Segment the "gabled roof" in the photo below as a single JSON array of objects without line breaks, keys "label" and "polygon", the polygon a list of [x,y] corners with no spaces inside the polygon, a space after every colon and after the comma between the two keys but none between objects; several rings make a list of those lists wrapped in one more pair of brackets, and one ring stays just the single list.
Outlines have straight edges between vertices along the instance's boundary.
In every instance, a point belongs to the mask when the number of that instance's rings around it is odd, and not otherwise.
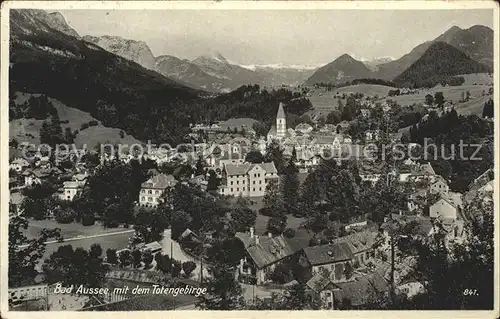
[{"label": "gabled roof", "polygon": [[235,237],[241,240],[244,245],[246,250],[259,269],[275,263],[280,260],[292,255],[302,249],[300,242],[294,238],[286,238],[281,235],[276,237],[260,236],[258,238],[258,244],[255,237],[251,238],[249,233],[236,232]]},{"label": "gabled roof", "polygon": [[332,284],[332,281],[328,278],[325,277],[318,272],[313,275],[313,276],[306,284],[310,289],[317,293],[319,293],[325,289],[329,284]]},{"label": "gabled roof", "polygon": [[311,265],[319,265],[332,263],[340,261],[350,260],[354,258],[354,256],[348,244],[344,242],[340,242],[338,243],[308,247],[304,248],[304,252]]},{"label": "gabled roof", "polygon": [[308,247],[304,248],[304,252],[311,265],[319,265],[338,262],[339,261],[350,260],[354,258],[354,255],[367,250],[371,248],[375,242],[378,233],[373,230],[369,229],[364,231],[358,232],[345,236],[334,239],[330,244]]},{"label": "gabled roof", "polygon": [[63,187],[66,188],[78,188],[79,186],[79,184],[77,182],[73,181],[66,181],[63,183]]},{"label": "gabled roof", "polygon": [[382,277],[376,272],[375,272],[368,275],[358,278],[354,281],[339,283],[335,283],[341,289],[333,291],[335,299],[341,301],[346,299],[350,302],[352,306],[359,306],[367,303],[373,300],[381,293],[388,291],[390,286],[388,281]]},{"label": "gabled roof", "polygon": [[225,166],[226,174],[229,176],[239,175],[243,175],[247,174],[250,170],[257,166],[261,168],[267,173],[277,173],[277,170],[273,162],[268,162],[270,163],[258,163],[254,164],[250,163],[234,164],[226,164]]},{"label": "gabled roof", "polygon": [[159,175],[154,176],[147,181],[141,184],[142,189],[143,188],[164,189],[170,186],[174,186],[177,181],[176,180],[174,176],[172,175],[159,174]]}]

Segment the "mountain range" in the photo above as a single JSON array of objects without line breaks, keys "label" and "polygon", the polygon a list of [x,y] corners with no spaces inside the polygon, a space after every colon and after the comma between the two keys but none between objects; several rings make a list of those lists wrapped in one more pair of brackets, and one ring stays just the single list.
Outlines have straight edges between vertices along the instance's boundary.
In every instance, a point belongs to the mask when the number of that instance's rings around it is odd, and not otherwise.
[{"label": "mountain range", "polygon": [[[325,82],[329,79],[335,84],[341,83],[353,78],[366,77],[387,80],[393,80],[404,72],[420,59],[429,49],[435,42],[444,42],[463,52],[472,59],[487,66],[488,70],[492,70],[493,64],[493,32],[490,28],[483,26],[477,25],[466,29],[462,29],[456,26],[452,27],[432,41],[425,42],[417,46],[408,53],[398,59],[381,64],[371,63],[368,71],[361,66],[361,61],[356,60],[350,56],[343,55],[332,62],[323,67],[318,69],[305,83],[311,85],[316,83]],[[454,55],[446,55],[432,54],[437,61]],[[464,73],[471,73],[467,69],[461,68]]]},{"label": "mountain range", "polygon": [[[478,25],[465,29],[454,26],[433,40],[425,42],[417,46],[408,53],[397,59],[382,58],[371,61],[360,61],[347,54],[342,55],[333,61],[317,69],[281,66],[246,66],[228,61],[221,53],[202,55],[192,60],[184,59],[169,55],[163,55],[155,57],[145,42],[107,35],[98,37],[85,35],[82,40],[95,44],[112,53],[137,63],[147,69],[155,71],[177,82],[193,88],[211,92],[227,92],[233,90],[242,85],[251,84],[258,84],[264,86],[298,85],[302,84],[311,85],[318,83],[328,83],[339,84],[359,78],[374,78],[392,81],[401,75],[426,53],[433,43],[444,42],[467,54],[472,59],[483,64],[492,69],[493,63],[493,31],[488,27]],[[77,37],[79,36],[66,22],[63,16],[57,12],[51,12],[44,19],[48,25],[64,33]],[[437,55],[438,60],[443,57]]]},{"label": "mountain range", "polygon": [[15,92],[40,93],[64,103],[67,107],[72,107],[88,113],[99,120],[104,126],[119,128],[141,140],[156,138],[166,142],[179,139],[183,127],[188,127],[190,120],[183,110],[183,103],[196,99],[205,93],[177,82],[132,61],[111,53],[99,46],[74,35],[72,31],[60,23],[58,16],[39,10],[10,10],[10,48],[9,95],[13,96]]}]

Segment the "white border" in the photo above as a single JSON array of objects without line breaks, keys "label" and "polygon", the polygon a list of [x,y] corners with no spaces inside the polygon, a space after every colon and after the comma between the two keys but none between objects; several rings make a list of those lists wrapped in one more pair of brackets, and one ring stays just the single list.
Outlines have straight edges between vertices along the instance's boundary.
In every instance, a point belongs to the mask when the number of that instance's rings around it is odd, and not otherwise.
[{"label": "white border", "polygon": [[0,188],[1,192],[0,236],[1,260],[0,267],[0,314],[2,318],[65,318],[69,316],[77,318],[89,317],[122,318],[129,315],[147,315],[143,312],[9,312],[7,298],[7,273],[8,203],[9,199],[8,182],[8,106],[8,73],[9,9],[34,8],[57,10],[66,9],[112,9],[121,10],[154,9],[223,10],[322,10],[326,9],[345,10],[383,10],[387,9],[394,10],[423,9],[427,10],[462,9],[493,9],[494,28],[494,77],[495,129],[494,143],[495,147],[495,176],[496,180],[495,195],[495,268],[495,287],[494,310],[490,311],[297,311],[286,311],[193,311],[185,310],[179,311],[147,312],[148,316],[167,318],[189,318],[198,317],[215,318],[254,318],[258,316],[269,316],[273,318],[286,318],[291,315],[296,318],[377,318],[382,316],[388,318],[446,318],[500,318],[499,310],[499,217],[498,200],[500,193],[499,171],[500,167],[498,159],[500,146],[499,103],[499,4],[494,1],[336,1],[329,2],[323,1],[257,1],[223,1],[219,2],[199,1],[174,1],[170,2],[152,1],[81,1],[14,1],[1,3],[1,42],[0,115],[1,121],[0,148]]}]

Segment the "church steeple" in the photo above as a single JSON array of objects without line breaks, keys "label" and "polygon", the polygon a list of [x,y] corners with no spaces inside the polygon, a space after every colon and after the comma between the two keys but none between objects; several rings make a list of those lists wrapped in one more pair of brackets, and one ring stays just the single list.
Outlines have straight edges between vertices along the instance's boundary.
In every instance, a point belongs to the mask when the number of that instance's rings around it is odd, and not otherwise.
[{"label": "church steeple", "polygon": [[285,113],[283,108],[283,104],[281,101],[279,104],[278,112],[276,118],[276,135],[279,139],[286,136],[286,118]]}]

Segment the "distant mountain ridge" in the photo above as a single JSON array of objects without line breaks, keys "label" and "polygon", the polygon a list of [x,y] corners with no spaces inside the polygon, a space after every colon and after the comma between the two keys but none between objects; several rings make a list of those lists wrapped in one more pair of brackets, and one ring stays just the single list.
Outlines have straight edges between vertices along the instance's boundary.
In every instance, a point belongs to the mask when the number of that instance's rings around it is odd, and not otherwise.
[{"label": "distant mountain ridge", "polygon": [[9,93],[18,92],[39,93],[58,100],[68,106],[87,112],[107,126],[121,129],[141,140],[161,140],[168,143],[181,140],[183,132],[182,128],[188,126],[189,120],[182,110],[182,103],[198,98],[204,92],[187,87],[156,72],[146,69],[134,62],[111,53],[97,45],[67,34],[49,25],[46,12],[38,10],[10,10],[10,49]]},{"label": "distant mountain ridge", "polygon": [[461,29],[460,27],[454,26],[433,40],[425,42],[417,46],[408,53],[396,60],[384,64],[378,65],[378,70],[375,76],[385,80],[392,80],[403,72],[419,59],[434,42],[443,42],[447,43],[469,55],[471,58],[488,66],[493,67],[493,30],[487,27],[480,25],[476,25],[466,29]]},{"label": "distant mountain ridge", "polygon": [[148,69],[155,70],[155,59],[148,45],[143,41],[138,41],[121,38],[123,37],[105,35],[100,37],[90,36],[87,35],[83,37],[84,40],[95,44],[110,52],[135,62]]},{"label": "distant mountain ridge", "polygon": [[167,55],[163,55],[155,58],[155,67],[156,71],[170,78],[184,82],[211,92],[230,91],[231,86],[226,79],[223,79],[210,75],[204,71],[197,65],[186,59],[180,59],[174,56]]},{"label": "distant mountain ridge", "polygon": [[367,78],[371,72],[364,63],[355,59],[347,54],[343,54],[332,62],[316,70],[306,81],[306,85],[313,85],[317,83],[332,83],[336,84],[341,83],[358,78]]},{"label": "distant mountain ridge", "polygon": [[437,82],[442,79],[462,74],[481,73],[489,72],[492,70],[489,67],[474,60],[462,51],[447,43],[443,42],[433,42],[423,55],[405,71],[394,79],[395,83],[400,85],[414,87],[425,86],[429,83]]}]

